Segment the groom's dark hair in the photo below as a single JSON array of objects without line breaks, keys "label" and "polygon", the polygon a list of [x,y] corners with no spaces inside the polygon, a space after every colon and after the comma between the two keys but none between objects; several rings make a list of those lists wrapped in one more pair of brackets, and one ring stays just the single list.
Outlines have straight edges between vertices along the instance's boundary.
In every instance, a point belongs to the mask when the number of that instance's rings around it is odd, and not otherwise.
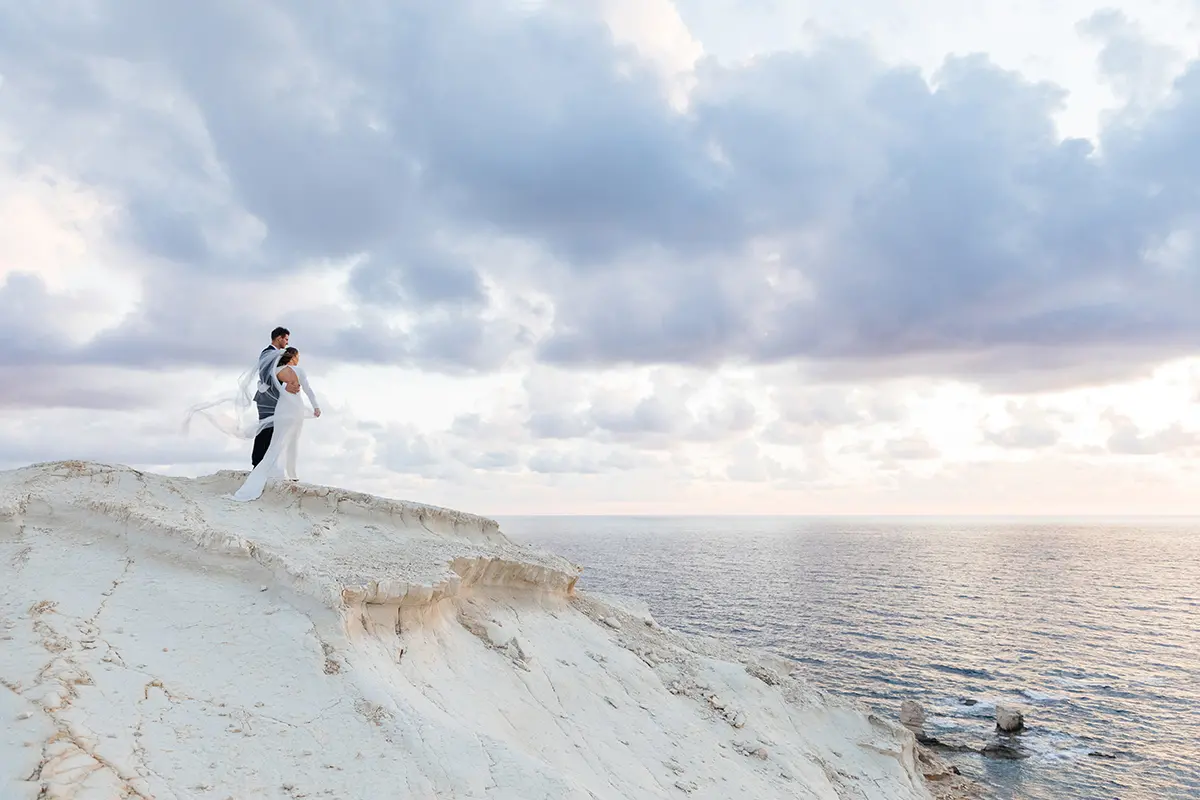
[{"label": "groom's dark hair", "polygon": [[290,336],[290,331],[286,328],[281,326],[275,328],[272,332],[270,337],[272,341],[277,338],[284,335]]}]

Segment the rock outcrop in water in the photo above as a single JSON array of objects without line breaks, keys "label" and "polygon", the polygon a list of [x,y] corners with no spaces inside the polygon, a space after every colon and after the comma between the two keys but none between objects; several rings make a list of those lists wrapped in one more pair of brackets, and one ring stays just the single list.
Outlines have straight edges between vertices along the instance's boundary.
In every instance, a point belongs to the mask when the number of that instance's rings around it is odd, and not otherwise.
[{"label": "rock outcrop in water", "polygon": [[273,485],[259,503],[239,504],[221,499],[245,474],[226,472],[199,479],[171,478],[94,463],[62,462],[0,473],[0,554],[7,572],[0,601],[0,796],[7,798],[621,798],[720,797],[915,800],[931,796],[922,774],[939,775],[903,727],[831,701],[795,674],[789,662],[662,629],[642,611],[574,591],[580,569],[561,558],[512,544],[491,520],[448,510],[304,484]]},{"label": "rock outcrop in water", "polygon": [[1016,710],[1005,706],[998,706],[996,710],[996,726],[998,730],[1007,733],[1015,733],[1024,729],[1024,719],[1022,713]]},{"label": "rock outcrop in water", "polygon": [[925,710],[919,703],[910,699],[904,700],[901,704],[899,717],[901,724],[911,731],[919,737],[923,732],[926,716]]}]

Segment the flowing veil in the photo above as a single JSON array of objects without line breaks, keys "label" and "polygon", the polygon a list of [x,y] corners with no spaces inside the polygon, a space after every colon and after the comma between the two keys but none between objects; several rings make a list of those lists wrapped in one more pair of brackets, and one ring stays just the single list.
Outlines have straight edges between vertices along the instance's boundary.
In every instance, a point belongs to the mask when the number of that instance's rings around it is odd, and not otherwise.
[{"label": "flowing veil", "polygon": [[198,415],[204,417],[220,431],[239,439],[254,439],[263,428],[274,426],[274,413],[260,420],[256,400],[259,395],[272,391],[277,399],[283,390],[276,374],[276,366],[283,351],[272,348],[261,353],[255,366],[246,370],[239,376],[236,391],[232,394],[192,406],[187,412],[183,425],[184,433],[189,430],[192,419]]}]

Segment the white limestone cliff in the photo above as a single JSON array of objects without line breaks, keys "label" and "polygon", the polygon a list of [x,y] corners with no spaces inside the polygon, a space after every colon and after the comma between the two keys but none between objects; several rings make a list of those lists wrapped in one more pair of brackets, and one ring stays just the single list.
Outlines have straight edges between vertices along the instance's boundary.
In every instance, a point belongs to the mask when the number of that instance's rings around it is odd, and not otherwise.
[{"label": "white limestone cliff", "polygon": [[909,800],[929,797],[911,732],[832,701],[791,672],[788,662],[665,630],[634,604],[605,601],[574,589],[580,569],[559,557],[515,545],[490,520],[448,510],[302,484],[273,485],[257,504],[223,501],[244,472],[183,480],[93,463],[60,461],[0,474],[0,780],[0,798],[521,798],[803,798]]}]

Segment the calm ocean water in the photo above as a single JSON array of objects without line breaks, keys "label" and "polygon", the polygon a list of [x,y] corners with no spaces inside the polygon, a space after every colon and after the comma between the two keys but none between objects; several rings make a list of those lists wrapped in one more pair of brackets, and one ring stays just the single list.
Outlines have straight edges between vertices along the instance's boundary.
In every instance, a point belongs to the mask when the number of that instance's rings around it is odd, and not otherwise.
[{"label": "calm ocean water", "polygon": [[860,698],[895,719],[903,697],[921,700],[930,716],[928,731],[942,740],[979,746],[995,738],[993,716],[997,702],[1025,709],[1028,731],[1015,738],[1031,757],[1016,762],[955,755],[954,764],[987,786],[993,798],[1060,800],[1067,798],[1200,798],[1200,520],[1034,522],[1026,521],[716,517],[525,517],[499,519],[510,537],[565,555],[586,568],[580,587],[644,599],[661,622],[677,629],[716,635],[777,652],[800,663],[813,681],[834,693]]}]

